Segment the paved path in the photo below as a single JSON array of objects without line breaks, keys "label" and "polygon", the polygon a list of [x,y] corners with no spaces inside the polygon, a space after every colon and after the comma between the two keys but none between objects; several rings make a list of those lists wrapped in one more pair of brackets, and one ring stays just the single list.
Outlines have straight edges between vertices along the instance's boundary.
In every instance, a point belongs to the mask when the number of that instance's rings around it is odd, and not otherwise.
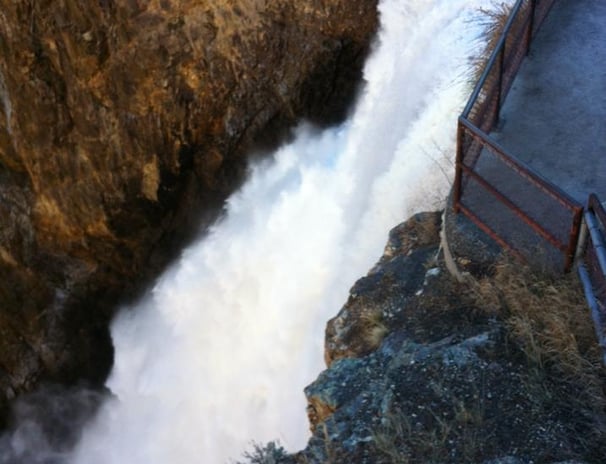
[{"label": "paved path", "polygon": [[[606,0],[558,0],[554,6],[532,44],[530,56],[525,59],[502,109],[499,127],[490,135],[508,151],[534,168],[537,172],[584,205],[590,192],[597,192],[602,201],[606,201]],[[477,171],[559,238],[563,243],[567,242],[572,217],[549,197],[515,175],[485,149],[476,166]],[[548,269],[562,269],[564,256],[533,232],[510,211],[480,188],[466,188],[462,199],[501,236],[531,257],[532,264]],[[488,263],[498,251],[496,244],[474,226],[461,214],[454,216],[447,210],[446,230],[455,256],[464,256],[479,264]]]},{"label": "paved path", "polygon": [[522,65],[502,110],[500,128],[491,135],[504,147],[584,205],[589,193],[594,190],[606,202],[606,0],[559,0],[554,6],[534,41],[531,52]]}]

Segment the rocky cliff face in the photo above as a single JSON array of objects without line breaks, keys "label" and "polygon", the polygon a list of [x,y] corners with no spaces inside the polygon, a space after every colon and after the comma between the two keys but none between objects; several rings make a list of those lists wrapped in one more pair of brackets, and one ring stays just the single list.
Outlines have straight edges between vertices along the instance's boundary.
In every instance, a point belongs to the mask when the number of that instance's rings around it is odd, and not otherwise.
[{"label": "rocky cliff face", "polygon": [[101,381],[112,363],[107,324],[117,299],[134,292],[138,284],[155,275],[191,230],[201,226],[202,212],[217,208],[226,195],[241,181],[245,168],[245,153],[273,144],[279,134],[301,116],[325,124],[343,117],[355,91],[364,58],[377,24],[376,0],[312,0],[112,1],[87,2],[79,0],[3,2],[0,8],[0,280],[0,410],[7,399],[28,390],[41,379]]},{"label": "rocky cliff face", "polygon": [[[472,282],[458,283],[446,270],[440,256],[440,214],[422,212],[392,230],[383,256],[372,270],[352,287],[348,301],[326,327],[325,354],[328,368],[305,390],[312,435],[305,449],[291,456],[274,444],[256,447],[246,462],[271,462],[289,464],[332,463],[389,464],[393,463],[564,464],[604,461],[604,397],[599,354],[580,291],[561,280],[542,282],[520,276],[518,263],[506,283],[494,284],[504,278],[499,270]],[[554,335],[558,310],[554,305],[562,305],[564,318],[576,322],[556,337],[572,341],[558,346]],[[461,263],[470,263],[469,257],[460,257]]]}]

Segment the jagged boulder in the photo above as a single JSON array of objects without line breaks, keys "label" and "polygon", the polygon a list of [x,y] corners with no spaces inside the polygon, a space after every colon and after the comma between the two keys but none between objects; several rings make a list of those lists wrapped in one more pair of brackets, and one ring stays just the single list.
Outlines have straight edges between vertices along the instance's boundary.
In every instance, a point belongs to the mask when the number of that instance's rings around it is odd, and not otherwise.
[{"label": "jagged boulder", "polygon": [[434,263],[439,242],[440,213],[420,213],[391,230],[383,255],[377,264],[367,275],[356,282],[350,291],[350,298],[335,317],[328,321],[325,334],[325,361],[329,368],[333,361],[345,357],[359,357],[374,351],[379,345],[390,327],[397,322],[398,316],[407,303],[423,285],[426,269]]},{"label": "jagged boulder", "polygon": [[3,1],[0,10],[0,284],[0,411],[7,399],[31,389],[41,378],[69,382],[81,377],[99,383],[107,373],[112,356],[107,326],[117,299],[133,294],[162,268],[188,237],[241,181],[245,170],[245,154],[272,144],[301,116],[323,124],[343,118],[355,92],[365,56],[377,25],[376,0],[279,0],[268,2],[244,0],[122,2],[65,0],[59,1]]},{"label": "jagged boulder", "polygon": [[344,358],[337,361],[305,390],[311,413],[313,437],[301,455],[313,463],[328,462],[384,463],[407,462],[493,463],[510,461],[496,459],[501,456],[516,455],[516,462],[554,462],[574,455],[574,435],[568,425],[564,411],[546,411],[534,390],[525,387],[525,364],[503,356],[501,352],[504,344],[501,327],[496,324],[468,338],[452,335],[438,341],[425,343],[412,340],[403,330],[387,336],[380,348],[371,354],[360,358]]}]

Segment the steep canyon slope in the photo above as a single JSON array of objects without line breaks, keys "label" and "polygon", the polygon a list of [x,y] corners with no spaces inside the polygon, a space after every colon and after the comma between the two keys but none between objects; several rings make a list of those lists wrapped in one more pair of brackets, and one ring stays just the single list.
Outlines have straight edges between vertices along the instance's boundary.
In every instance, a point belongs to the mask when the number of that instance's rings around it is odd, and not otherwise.
[{"label": "steep canyon slope", "polygon": [[269,145],[300,117],[329,124],[344,116],[353,97],[367,51],[377,25],[376,0],[191,0],[113,1],[85,2],[80,0],[3,2],[0,6],[0,292],[0,411],[13,396],[33,389],[41,380],[102,382],[111,364],[112,354],[107,326],[118,300],[133,295],[162,268],[192,231],[203,226],[205,212],[210,217],[244,177],[247,153]]}]

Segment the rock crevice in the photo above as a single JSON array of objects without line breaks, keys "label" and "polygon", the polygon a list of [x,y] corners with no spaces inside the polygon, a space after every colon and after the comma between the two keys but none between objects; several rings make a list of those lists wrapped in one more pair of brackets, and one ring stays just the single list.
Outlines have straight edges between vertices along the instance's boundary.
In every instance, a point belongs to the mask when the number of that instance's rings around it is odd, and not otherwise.
[{"label": "rock crevice", "polygon": [[271,147],[301,117],[323,124],[335,122],[345,115],[361,76],[362,65],[377,25],[376,0],[336,1],[313,0],[260,2],[255,0],[125,2],[66,0],[59,2],[4,2],[0,14],[0,213],[0,314],[0,410],[8,396],[29,390],[40,378],[67,382],[80,377],[99,383],[112,363],[107,326],[118,300],[133,295],[162,269],[193,232],[216,215],[224,198],[240,184],[246,171],[246,155],[257,149]]}]

